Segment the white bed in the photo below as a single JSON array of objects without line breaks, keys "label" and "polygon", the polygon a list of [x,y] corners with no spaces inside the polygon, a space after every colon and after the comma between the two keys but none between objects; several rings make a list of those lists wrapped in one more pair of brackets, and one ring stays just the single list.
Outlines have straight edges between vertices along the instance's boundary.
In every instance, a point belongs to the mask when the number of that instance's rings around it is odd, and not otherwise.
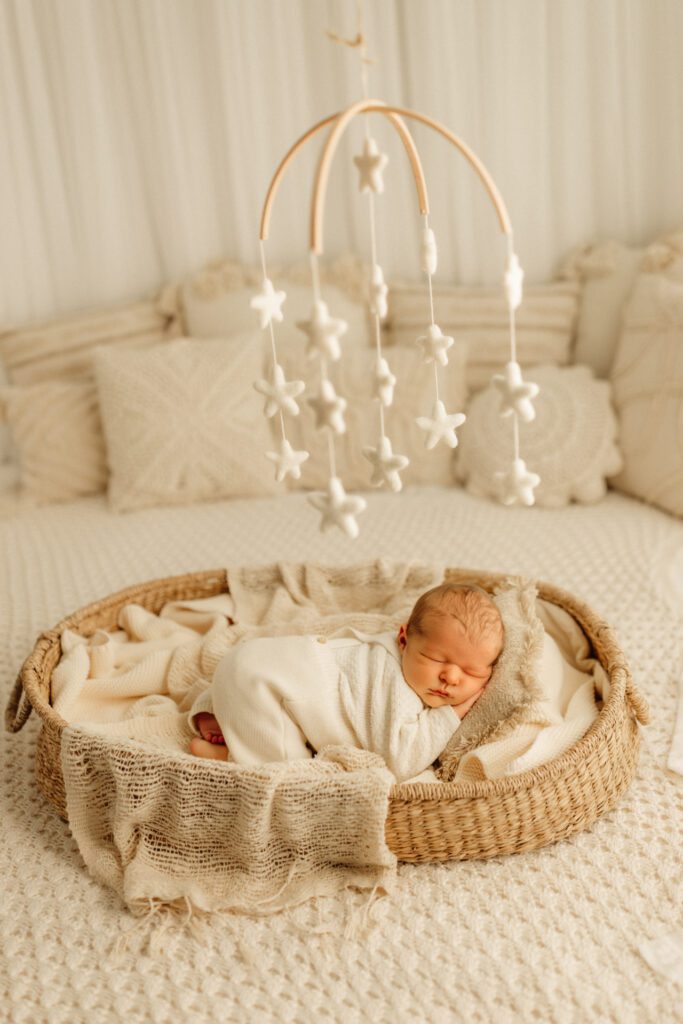
[{"label": "white bed", "polygon": [[[2,931],[2,1017],[14,1023],[210,1021],[443,1021],[662,1022],[680,1019],[681,987],[647,964],[638,946],[679,926],[681,863],[681,778],[667,769],[682,664],[683,588],[683,521],[613,491],[595,507],[505,508],[456,488],[421,488],[395,496],[372,493],[357,542],[335,531],[322,535],[304,494],[112,514],[103,496],[39,509],[0,522],[1,631],[0,663],[5,698],[38,633],[74,609],[122,587],[158,576],[229,565],[308,560],[340,565],[380,556],[521,573],[552,581],[582,597],[613,626],[652,710],[636,780],[621,802],[587,832],[541,851],[488,861],[400,867],[397,895],[377,904],[369,933],[361,940],[314,936],[306,930],[318,913],[310,905],[276,918],[217,920],[204,945],[187,936],[157,959],[135,951],[113,966],[106,957],[114,938],[132,923],[118,899],[89,878],[68,829],[35,786],[34,755],[39,722],[35,714],[18,735],[3,734]],[[350,894],[318,902],[331,931],[341,933],[346,911],[359,897]]]}]

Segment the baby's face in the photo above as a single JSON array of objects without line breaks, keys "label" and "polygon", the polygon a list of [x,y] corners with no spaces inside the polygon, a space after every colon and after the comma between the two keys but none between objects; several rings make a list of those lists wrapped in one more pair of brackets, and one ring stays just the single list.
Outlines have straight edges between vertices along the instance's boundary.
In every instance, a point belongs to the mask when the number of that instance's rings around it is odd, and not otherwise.
[{"label": "baby's face", "polygon": [[501,645],[499,639],[492,638],[474,643],[468,639],[461,624],[450,617],[430,619],[424,634],[415,632],[408,636],[405,625],[400,627],[397,639],[402,655],[402,669],[405,680],[428,707],[454,706],[460,704],[479,691],[490,678],[493,664],[499,653]]}]

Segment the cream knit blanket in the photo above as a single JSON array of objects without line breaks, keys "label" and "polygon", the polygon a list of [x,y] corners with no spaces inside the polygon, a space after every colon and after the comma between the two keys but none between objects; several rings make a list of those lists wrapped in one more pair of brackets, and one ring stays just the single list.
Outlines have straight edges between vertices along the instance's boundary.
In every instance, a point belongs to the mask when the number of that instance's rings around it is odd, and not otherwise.
[{"label": "cream knit blanket", "polygon": [[[66,630],[62,638],[64,656],[52,676],[53,707],[71,724],[63,730],[61,750],[70,827],[92,876],[113,888],[136,914],[163,906],[181,913],[226,910],[265,914],[348,886],[388,890],[397,862],[383,838],[389,791],[395,780],[379,757],[363,751],[334,747],[322,749],[315,759],[267,765],[253,769],[229,763],[202,761],[185,752],[192,734],[187,724],[187,711],[229,646],[244,636],[309,632],[329,634],[346,624],[374,633],[406,615],[419,594],[442,579],[440,570],[379,562],[341,572],[314,567],[277,566],[228,572],[229,596],[166,604],[159,617],[134,604],[121,609],[118,632],[96,635],[89,640]],[[239,616],[239,625],[227,624],[232,616]]]}]

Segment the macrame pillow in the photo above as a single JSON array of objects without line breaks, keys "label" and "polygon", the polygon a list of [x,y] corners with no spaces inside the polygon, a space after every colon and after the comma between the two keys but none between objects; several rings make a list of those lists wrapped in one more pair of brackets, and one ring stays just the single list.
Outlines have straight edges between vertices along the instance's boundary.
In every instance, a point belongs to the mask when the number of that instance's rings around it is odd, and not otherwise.
[{"label": "macrame pillow", "polygon": [[620,441],[624,459],[623,470],[611,482],[618,489],[652,503],[676,515],[683,516],[683,273],[681,281],[653,273],[642,273],[624,313],[622,334],[611,374],[615,405],[619,419]]},{"label": "macrame pillow", "polygon": [[[442,443],[431,450],[425,450],[425,434],[416,423],[417,416],[430,414],[434,400],[434,366],[424,362],[417,345],[390,348],[385,354],[391,370],[397,379],[393,404],[385,412],[385,429],[395,453],[407,456],[411,462],[401,474],[403,485],[452,485],[452,450]],[[336,468],[347,489],[366,490],[371,488],[372,467],[363,454],[363,447],[377,445],[379,434],[378,402],[372,400],[372,370],[376,357],[374,349],[349,349],[332,368],[335,388],[348,403],[345,411],[346,433],[335,437]],[[280,360],[287,379],[304,379],[306,390],[300,401],[301,414],[287,419],[287,436],[294,448],[307,450],[311,456],[302,466],[302,478],[289,484],[291,489],[325,488],[330,474],[327,431],[316,428],[314,414],[306,399],[317,392],[319,385],[319,369],[316,363],[305,359],[305,339],[299,339],[282,352]],[[465,370],[465,352],[463,346],[453,346],[449,351],[449,364],[440,381],[440,396],[449,411],[462,411],[466,397]],[[272,444],[279,442],[279,423],[272,419],[276,436]]]},{"label": "macrame pillow", "polygon": [[116,511],[160,505],[179,504],[233,497],[265,496],[276,493],[277,488],[263,454],[272,446],[267,422],[259,413],[252,382],[262,375],[262,350],[259,337],[252,332],[229,339],[208,340],[180,339],[145,350],[118,355],[105,349],[96,354],[95,363],[101,413],[110,465],[109,500]]},{"label": "macrame pillow", "polygon": [[537,670],[543,647],[544,628],[536,613],[536,587],[530,583],[522,583],[511,578],[500,583],[492,596],[501,614],[505,631],[504,646],[495,666],[486,690],[464,718],[438,760],[437,774],[442,781],[453,781],[460,759],[469,751],[488,741],[501,738],[526,719],[530,706],[543,698],[544,694],[537,677]]},{"label": "macrame pillow", "polygon": [[[537,505],[549,507],[565,506],[572,500],[585,503],[596,502],[606,494],[606,478],[621,469],[622,459],[616,443],[617,423],[610,401],[610,386],[608,382],[594,379],[591,370],[584,366],[563,367],[535,367],[525,373],[525,378],[538,384],[541,392],[534,400],[536,418],[529,423],[520,423],[520,450],[528,469],[540,476],[541,482],[534,492]],[[467,420],[460,430],[460,444],[456,451],[455,474],[470,492],[478,496],[498,497],[497,472],[506,470],[513,455],[513,432],[509,418],[499,416],[500,393],[492,384],[473,397],[467,410]]]}]

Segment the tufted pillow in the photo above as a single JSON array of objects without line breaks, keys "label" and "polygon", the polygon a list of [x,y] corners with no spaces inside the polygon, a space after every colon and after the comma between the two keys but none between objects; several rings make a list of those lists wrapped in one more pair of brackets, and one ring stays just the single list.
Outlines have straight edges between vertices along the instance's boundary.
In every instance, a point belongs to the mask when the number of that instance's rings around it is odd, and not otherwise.
[{"label": "tufted pillow", "polygon": [[263,373],[260,334],[252,332],[234,338],[206,340],[180,339],[140,351],[131,351],[118,355],[106,349],[97,352],[94,361],[110,471],[109,500],[116,511],[160,505],[181,504],[232,497],[272,495],[277,489],[270,466],[263,454],[273,446],[268,424],[258,413],[259,401],[252,384]]},{"label": "tufted pillow", "polygon": [[623,470],[610,482],[618,489],[652,503],[676,515],[683,516],[683,282],[659,274],[643,273],[639,278],[625,312],[622,332],[611,376],[615,405],[619,419],[620,443],[624,459]]},{"label": "tufted pillow", "polygon": [[19,387],[9,386],[0,389],[0,398],[9,426],[18,465],[19,491],[22,498],[40,504],[71,501],[86,495],[103,492],[106,488],[107,476],[106,449],[99,415],[97,391],[94,382],[54,380]]},{"label": "tufted pillow", "polygon": [[[574,500],[586,503],[598,501],[606,492],[605,478],[621,469],[622,460],[615,442],[617,426],[610,400],[609,382],[594,379],[591,370],[584,366],[561,367],[546,366],[533,368],[524,374],[525,379],[539,384],[540,392],[534,402],[536,417],[532,422],[520,424],[520,453],[528,469],[541,477],[541,482],[534,492],[537,505],[549,507],[563,506]],[[491,385],[473,397],[467,410],[468,419],[461,429],[461,441],[456,453],[455,473],[471,493],[480,496],[498,496],[494,473],[508,468],[513,456],[513,431],[511,419],[499,416],[500,393]]]},{"label": "tufted pillow", "polygon": [[[397,379],[393,404],[385,412],[385,432],[391,441],[394,453],[407,456],[411,462],[400,475],[404,485],[453,485],[452,450],[442,443],[430,451],[425,448],[425,433],[415,424],[416,416],[431,415],[434,398],[434,367],[424,362],[419,349],[414,345],[391,347],[385,354],[391,370]],[[345,413],[346,433],[335,437],[335,455],[337,471],[347,489],[371,490],[372,467],[362,453],[363,446],[376,446],[379,435],[379,404],[371,399],[372,371],[376,357],[373,348],[347,350],[338,362],[329,365],[335,389],[348,403]],[[315,429],[315,415],[305,399],[317,393],[319,382],[318,361],[305,359],[305,340],[298,340],[283,353],[281,360],[287,379],[298,378],[305,380],[306,391],[302,398],[300,416],[286,420],[287,437],[295,449],[302,448],[310,452],[310,457],[302,466],[302,477],[290,485],[290,489],[324,488],[330,475],[327,430]],[[439,375],[439,393],[449,412],[463,411],[466,396],[464,347],[458,345],[449,349],[449,365]]]}]

